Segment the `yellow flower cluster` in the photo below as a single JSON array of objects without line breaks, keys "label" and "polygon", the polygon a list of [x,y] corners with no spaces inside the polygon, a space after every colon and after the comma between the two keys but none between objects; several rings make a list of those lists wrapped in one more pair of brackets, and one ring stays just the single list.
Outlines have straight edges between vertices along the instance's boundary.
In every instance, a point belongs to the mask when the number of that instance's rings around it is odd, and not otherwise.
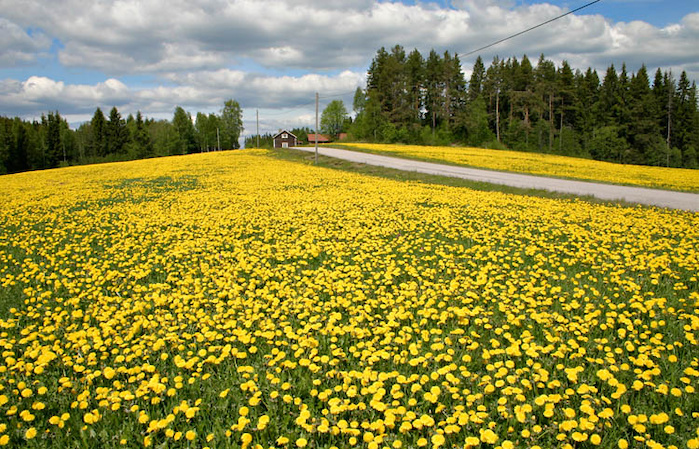
[{"label": "yellow flower cluster", "polygon": [[264,150],[243,150],[0,176],[0,445],[19,447],[309,447],[318,448],[485,447],[504,448],[559,447],[699,447],[699,281],[699,214],[640,207],[631,208],[385,180],[274,159]]},{"label": "yellow flower cluster", "polygon": [[631,165],[623,165],[607,162],[549,154],[476,148],[472,147],[449,147],[354,143],[347,143],[342,145],[351,149],[362,149],[402,157],[413,158],[486,169],[555,177],[674,190],[699,192],[699,170]]}]

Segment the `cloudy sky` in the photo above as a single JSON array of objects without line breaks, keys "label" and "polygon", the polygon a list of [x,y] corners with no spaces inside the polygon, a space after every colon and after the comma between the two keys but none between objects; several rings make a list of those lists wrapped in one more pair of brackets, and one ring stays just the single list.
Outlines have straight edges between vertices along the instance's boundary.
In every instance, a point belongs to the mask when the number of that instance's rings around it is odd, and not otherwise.
[{"label": "cloudy sky", "polygon": [[[314,94],[319,91],[322,106],[339,97],[351,110],[352,94],[357,86],[364,86],[368,66],[379,47],[400,44],[427,54],[431,48],[463,54],[586,4],[589,0],[553,0],[546,2],[517,0],[389,1],[347,0],[93,0],[0,0],[0,115],[34,118],[49,110],[58,110],[73,126],[90,119],[97,105],[107,110],[116,105],[124,117],[139,110],[149,117],[170,118],[179,104],[191,113],[219,111],[227,98],[238,99],[244,111],[245,134],[255,133],[255,112],[259,109],[261,132],[275,131],[281,127],[312,126],[314,119]],[[634,71],[644,62],[652,72],[658,67],[671,68],[675,74],[685,69],[693,80],[699,80],[699,7],[694,0],[603,0],[586,9],[480,53],[487,64],[496,54],[504,58],[526,54],[535,61],[541,52],[557,63],[567,59],[574,69],[592,66],[603,72],[610,63],[620,66],[623,61]],[[463,69],[468,77],[476,55],[462,58]]]}]

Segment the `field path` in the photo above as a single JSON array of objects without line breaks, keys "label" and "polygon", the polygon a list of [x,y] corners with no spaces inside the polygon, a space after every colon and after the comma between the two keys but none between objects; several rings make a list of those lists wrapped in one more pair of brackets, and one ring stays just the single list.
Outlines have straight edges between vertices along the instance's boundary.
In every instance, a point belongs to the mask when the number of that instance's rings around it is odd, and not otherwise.
[{"label": "field path", "polygon": [[[470,168],[393,157],[325,147],[319,147],[318,151],[320,155],[358,163],[414,172],[460,178],[527,189],[538,189],[577,195],[590,196],[605,200],[623,200],[628,202],[691,211],[699,211],[699,194],[597,183],[584,181],[577,181],[521,174]],[[294,149],[311,152],[316,150],[312,147],[294,147]]]}]

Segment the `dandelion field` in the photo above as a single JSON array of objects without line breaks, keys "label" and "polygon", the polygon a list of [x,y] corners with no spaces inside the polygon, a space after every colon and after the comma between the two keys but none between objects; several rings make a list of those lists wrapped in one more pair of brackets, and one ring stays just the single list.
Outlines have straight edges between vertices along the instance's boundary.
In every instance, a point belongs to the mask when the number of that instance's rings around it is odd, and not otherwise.
[{"label": "dandelion field", "polygon": [[340,147],[355,150],[365,150],[382,154],[494,170],[606,183],[680,191],[699,192],[699,170],[635,165],[626,165],[580,158],[549,154],[504,150],[487,149],[471,147],[454,147],[358,143],[342,143]]},{"label": "dandelion field", "polygon": [[699,281],[699,214],[526,196],[383,179],[277,160],[262,150],[247,150],[68,168],[0,177],[0,444],[15,447],[236,447],[383,448],[446,447],[523,448],[540,447],[699,448]]}]

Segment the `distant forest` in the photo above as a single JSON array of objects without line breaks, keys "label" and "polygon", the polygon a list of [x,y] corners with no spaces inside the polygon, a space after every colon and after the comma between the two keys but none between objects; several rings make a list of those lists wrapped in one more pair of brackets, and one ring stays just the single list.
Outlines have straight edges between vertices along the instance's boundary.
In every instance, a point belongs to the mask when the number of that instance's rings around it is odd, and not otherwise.
[{"label": "distant forest", "polygon": [[697,168],[697,151],[699,147],[699,117],[696,86],[683,71],[677,79],[670,71],[658,68],[651,83],[646,67],[642,66],[636,73],[628,73],[624,64],[618,72],[614,65],[609,66],[601,81],[597,72],[590,68],[574,71],[565,60],[559,67],[542,55],[534,67],[526,55],[521,58],[494,59],[487,69],[479,56],[476,61],[469,82],[465,79],[458,56],[446,52],[442,55],[432,50],[426,58],[416,50],[407,54],[401,45],[388,51],[381,47],[369,67],[366,90],[357,89],[354,100],[355,119],[348,130],[353,139],[378,142],[443,145],[457,143],[475,146],[561,154],[622,163]]},{"label": "distant forest", "polygon": [[128,160],[209,151],[217,149],[234,149],[239,147],[239,137],[243,130],[242,111],[237,101],[228,99],[224,104],[220,114],[209,114],[197,113],[195,119],[181,107],[176,107],[172,120],[162,120],[144,119],[140,113],[123,118],[117,108],[113,107],[107,117],[99,107],[89,122],[85,122],[77,130],[72,130],[58,111],[43,115],[40,121],[26,121],[19,118],[0,117],[0,174],[68,165]]},{"label": "distant forest", "polygon": [[[594,69],[573,70],[565,60],[559,67],[542,55],[534,67],[527,57],[502,59],[496,57],[487,68],[479,56],[475,62],[470,80],[466,81],[458,56],[432,50],[426,58],[416,49],[408,53],[398,44],[389,51],[381,47],[371,61],[366,89],[357,88],[353,103],[355,119],[348,119],[343,105],[339,114],[345,118],[342,127],[352,141],[444,145],[457,144],[559,154],[623,163],[693,168],[698,168],[699,132],[699,114],[696,85],[684,71],[677,77],[668,70],[657,69],[651,82],[645,65],[630,75],[623,64],[619,71],[612,64],[601,78]],[[50,112],[37,121],[0,117],[0,174],[68,165],[124,160],[236,148],[243,130],[241,107],[235,100],[227,100],[219,114],[197,113],[195,118],[178,106],[171,120],[144,119],[140,113],[123,118],[115,106],[107,116],[98,107],[91,120],[73,131],[58,111]],[[259,147],[272,147],[272,134],[260,136]],[[297,128],[291,131],[304,141],[310,128]],[[257,136],[245,138],[245,147],[257,146]]]}]

